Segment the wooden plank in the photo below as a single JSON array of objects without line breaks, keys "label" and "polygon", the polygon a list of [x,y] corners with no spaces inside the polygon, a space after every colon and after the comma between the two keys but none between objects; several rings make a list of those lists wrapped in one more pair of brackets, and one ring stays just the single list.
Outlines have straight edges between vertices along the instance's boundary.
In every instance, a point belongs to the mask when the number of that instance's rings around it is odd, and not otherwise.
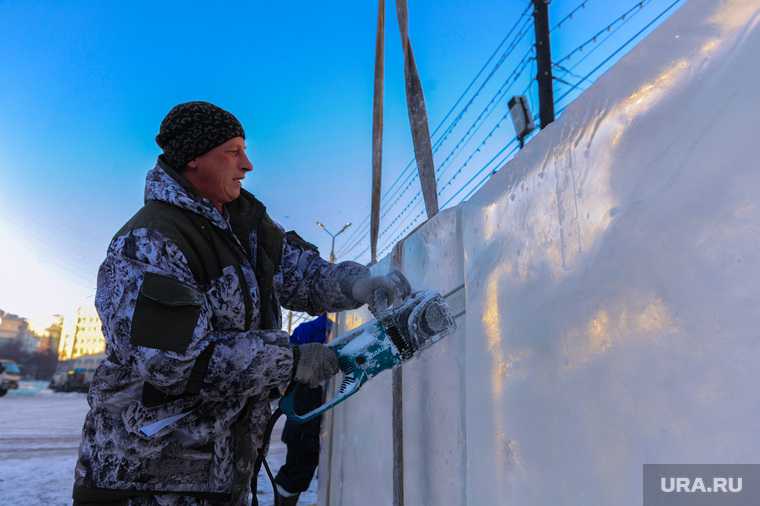
[{"label": "wooden plank", "polygon": [[416,65],[408,32],[408,12],[406,0],[396,0],[398,22],[400,30],[404,55],[404,64],[405,84],[408,112],[421,188],[428,218],[434,216],[439,210],[432,148],[423,90]]},{"label": "wooden plank", "polygon": [[382,174],[383,119],[384,71],[384,43],[385,7],[384,0],[379,0],[376,42],[374,89],[373,106],[372,149],[372,181],[370,238],[371,242],[371,262],[375,263],[377,259],[377,247],[379,227]]}]

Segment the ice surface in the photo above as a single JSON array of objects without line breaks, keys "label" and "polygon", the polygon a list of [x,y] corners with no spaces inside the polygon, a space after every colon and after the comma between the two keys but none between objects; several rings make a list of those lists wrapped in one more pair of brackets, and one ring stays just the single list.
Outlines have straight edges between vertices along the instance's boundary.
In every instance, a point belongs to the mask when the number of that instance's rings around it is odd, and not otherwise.
[{"label": "ice surface", "polygon": [[[760,106],[760,0],[690,0],[590,87],[467,202],[457,208],[458,223],[437,216],[406,239],[398,254],[412,286],[448,292],[464,282],[466,311],[457,331],[403,366],[402,432],[390,419],[391,383],[370,382],[359,395],[335,409],[330,480],[321,480],[332,506],[383,506],[391,503],[394,470],[402,470],[406,504],[489,505],[641,505],[643,463],[753,463],[760,451],[755,425],[760,413],[756,392],[760,313],[760,173],[757,169],[757,119]],[[394,462],[394,445],[403,442],[403,462]]]},{"label": "ice surface", "polygon": [[[63,506],[72,504],[71,495],[73,484],[73,474],[83,421],[88,409],[85,395],[77,393],[55,393],[45,389],[45,382],[22,382],[21,387],[0,399],[0,506]],[[268,461],[274,473],[285,462],[286,448],[279,439],[285,419],[281,418],[274,429]],[[262,506],[273,506],[273,496],[268,478],[263,470],[258,480],[259,501]],[[317,482],[315,478],[307,491],[300,496],[299,506],[309,506],[316,503]]]}]

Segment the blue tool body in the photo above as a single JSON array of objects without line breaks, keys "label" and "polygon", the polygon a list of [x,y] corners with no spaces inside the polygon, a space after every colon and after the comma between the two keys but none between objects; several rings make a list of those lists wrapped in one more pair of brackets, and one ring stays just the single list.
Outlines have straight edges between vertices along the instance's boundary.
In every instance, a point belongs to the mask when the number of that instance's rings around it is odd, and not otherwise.
[{"label": "blue tool body", "polygon": [[295,387],[280,400],[280,407],[289,419],[302,423],[310,420],[341,403],[357,392],[365,382],[384,371],[400,365],[416,356],[419,352],[453,331],[456,327],[454,320],[444,299],[434,291],[422,291],[414,294],[396,307],[392,307],[378,313],[377,318],[362,325],[328,344],[337,354],[343,379],[334,397],[310,412],[300,414],[295,412]]}]

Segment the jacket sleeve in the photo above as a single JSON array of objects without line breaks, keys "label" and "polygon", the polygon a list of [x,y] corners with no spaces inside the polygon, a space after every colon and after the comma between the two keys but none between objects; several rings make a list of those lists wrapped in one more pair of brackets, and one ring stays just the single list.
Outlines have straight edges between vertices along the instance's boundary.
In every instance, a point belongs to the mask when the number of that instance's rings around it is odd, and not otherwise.
[{"label": "jacket sleeve", "polygon": [[304,311],[313,314],[358,308],[361,304],[351,296],[351,288],[356,280],[369,275],[369,269],[359,263],[348,261],[332,264],[321,258],[316,248],[298,237],[294,232],[287,232],[283,241],[283,251],[279,270],[275,276],[274,282],[280,298],[280,302],[283,307],[297,311]]},{"label": "jacket sleeve", "polygon": [[123,364],[128,364],[139,377],[169,395],[177,395],[184,392],[192,376],[197,376],[196,361],[208,359],[208,365],[200,379],[198,395],[211,400],[219,400],[233,396],[266,398],[274,388],[283,393],[292,378],[293,354],[290,348],[273,344],[287,339],[287,334],[281,331],[215,331],[211,325],[213,313],[206,294],[200,291],[184,256],[177,246],[156,230],[137,229],[115,239],[111,244],[105,261],[99,270],[96,303],[108,344],[108,352]]}]

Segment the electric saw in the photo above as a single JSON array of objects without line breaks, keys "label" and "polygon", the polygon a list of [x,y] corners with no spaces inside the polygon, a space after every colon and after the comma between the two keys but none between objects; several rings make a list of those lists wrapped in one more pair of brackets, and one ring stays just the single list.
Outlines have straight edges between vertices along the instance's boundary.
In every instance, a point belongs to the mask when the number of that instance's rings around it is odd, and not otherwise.
[{"label": "electric saw", "polygon": [[375,319],[337,338],[328,344],[337,354],[343,378],[341,384],[334,397],[308,413],[295,413],[295,387],[280,400],[279,406],[288,419],[301,423],[311,420],[341,403],[353,395],[370,379],[386,370],[394,368],[415,357],[422,351],[457,329],[447,301],[438,293],[430,290],[422,290],[414,293],[396,305],[386,308],[376,305],[369,305]]}]

